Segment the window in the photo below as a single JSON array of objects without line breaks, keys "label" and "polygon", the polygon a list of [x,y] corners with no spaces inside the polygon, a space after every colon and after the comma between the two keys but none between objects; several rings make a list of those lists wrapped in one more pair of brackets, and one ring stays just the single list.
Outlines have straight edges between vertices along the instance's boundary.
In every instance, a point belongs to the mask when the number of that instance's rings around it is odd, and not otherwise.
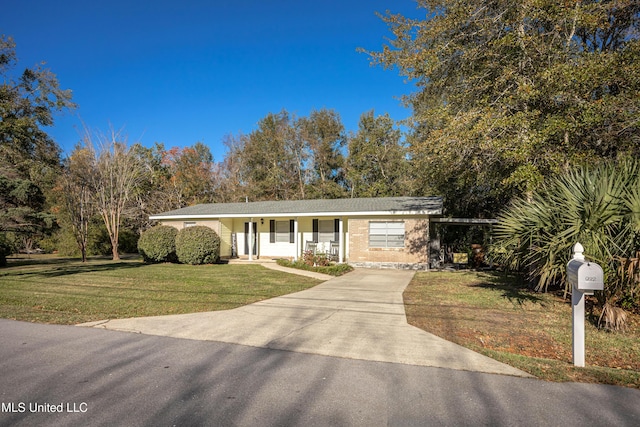
[{"label": "window", "polygon": [[329,242],[334,240],[335,235],[334,224],[334,220],[319,220],[318,225],[318,242]]},{"label": "window", "polygon": [[270,220],[270,243],[275,243],[279,242],[284,243],[294,243],[294,231],[295,221],[293,220],[278,221],[274,220]]},{"label": "window", "polygon": [[313,219],[313,242],[319,243],[323,242],[340,241],[339,230],[339,218],[327,220]]},{"label": "window", "polygon": [[289,243],[289,221],[276,221],[275,238],[275,242],[280,242]]},{"label": "window", "polygon": [[372,222],[369,223],[369,247],[384,248],[404,248],[404,236],[405,238],[404,222]]},{"label": "window", "polygon": [[183,228],[185,228],[192,227],[196,225],[196,222],[183,222]]}]

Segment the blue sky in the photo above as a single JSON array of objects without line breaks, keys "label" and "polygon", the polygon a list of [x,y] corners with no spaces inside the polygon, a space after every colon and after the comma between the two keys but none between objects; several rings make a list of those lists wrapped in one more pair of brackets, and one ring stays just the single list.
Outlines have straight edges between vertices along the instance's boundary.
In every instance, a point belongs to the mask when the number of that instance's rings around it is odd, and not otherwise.
[{"label": "blue sky", "polygon": [[399,97],[411,93],[415,88],[395,71],[370,66],[367,55],[355,52],[357,47],[379,51],[390,33],[384,23],[374,13],[387,10],[407,16],[424,17],[414,0],[339,0],[307,1],[303,0],[153,1],[116,0],[70,1],[13,0],[4,5],[0,17],[0,33],[14,37],[20,68],[31,66],[41,61],[57,75],[61,87],[71,89],[79,109],[57,117],[55,126],[47,130],[67,154],[81,138],[83,123],[93,129],[123,128],[129,142],[142,142],[146,147],[161,141],[167,147],[192,145],[199,140],[209,146],[217,162],[224,158],[223,137],[229,134],[250,133],[266,114],[284,109],[299,116],[307,116],[312,109],[329,108],[338,111],[348,131],[356,131],[360,115],[374,108],[377,115],[388,112],[394,120],[405,119],[411,112],[400,104]]}]

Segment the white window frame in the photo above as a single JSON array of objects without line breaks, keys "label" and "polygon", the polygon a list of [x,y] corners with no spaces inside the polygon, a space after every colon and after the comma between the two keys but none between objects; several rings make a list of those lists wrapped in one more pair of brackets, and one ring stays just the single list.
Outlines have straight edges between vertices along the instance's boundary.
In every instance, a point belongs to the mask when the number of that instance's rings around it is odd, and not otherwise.
[{"label": "white window frame", "polygon": [[186,228],[195,226],[198,224],[194,221],[186,221],[184,222],[183,223],[183,228]]},{"label": "white window frame", "polygon": [[369,248],[404,248],[406,231],[404,221],[369,221]]}]

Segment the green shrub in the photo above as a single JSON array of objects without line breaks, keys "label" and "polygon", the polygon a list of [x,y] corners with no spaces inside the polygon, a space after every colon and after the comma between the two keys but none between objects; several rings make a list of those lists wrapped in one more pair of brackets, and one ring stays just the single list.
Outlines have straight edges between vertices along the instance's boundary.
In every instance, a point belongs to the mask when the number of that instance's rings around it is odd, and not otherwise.
[{"label": "green shrub", "polygon": [[353,271],[353,267],[348,264],[335,264],[325,267],[318,267],[321,269],[320,271],[330,275],[336,276],[340,276],[349,272]]},{"label": "green shrub", "polygon": [[[102,219],[98,217],[91,218],[89,225],[89,229],[87,245],[87,255],[102,255],[107,256],[112,255],[112,247],[110,238],[105,225]],[[76,254],[80,253],[78,248]]]},{"label": "green shrub", "polygon": [[[80,257],[81,253],[75,236],[69,224],[65,223],[51,235],[46,237],[39,241],[39,247],[47,253],[57,252],[59,256],[70,257]],[[100,217],[94,217],[89,223],[89,232],[87,238],[87,244],[86,251],[88,256],[101,255],[112,255],[111,242],[105,227],[104,223]],[[121,229],[120,236],[121,242],[125,234],[124,240],[127,240],[129,234],[127,229]],[[134,245],[131,251],[136,252],[137,247]],[[131,250],[131,246],[127,247]],[[120,246],[122,249],[122,242]]]},{"label": "green shrub", "polygon": [[118,241],[119,249],[120,253],[134,253],[138,252],[137,245],[139,238],[138,234],[132,230],[128,228],[121,228],[119,235],[119,243]]},{"label": "green shrub", "polygon": [[5,266],[6,264],[6,257],[12,254],[13,252],[13,248],[10,241],[8,240],[4,234],[0,234],[0,266]]},{"label": "green shrub", "polygon": [[39,247],[45,251],[45,253],[56,253],[61,256],[68,257],[76,257],[80,256],[80,251],[74,234],[68,226],[64,226],[60,229],[56,230],[53,234],[42,239],[39,243]]},{"label": "green shrub", "polygon": [[42,237],[38,242],[37,246],[44,251],[44,253],[50,254],[57,250],[58,242],[58,234],[61,232],[58,230],[50,235]]},{"label": "green shrub", "polygon": [[179,231],[176,237],[176,252],[179,262],[194,265],[213,263],[219,261],[220,249],[220,239],[216,232],[210,228],[205,226],[191,226],[183,229]]},{"label": "green shrub", "polygon": [[353,267],[345,263],[341,264],[335,264],[323,266],[317,266],[309,265],[305,260],[291,261],[284,259],[277,259],[277,264],[285,267],[294,268],[326,274],[334,276],[339,276],[347,273],[353,270]]},{"label": "green shrub", "polygon": [[138,241],[138,249],[145,262],[177,262],[176,249],[176,238],[178,231],[175,227],[159,225],[152,228],[142,233]]}]

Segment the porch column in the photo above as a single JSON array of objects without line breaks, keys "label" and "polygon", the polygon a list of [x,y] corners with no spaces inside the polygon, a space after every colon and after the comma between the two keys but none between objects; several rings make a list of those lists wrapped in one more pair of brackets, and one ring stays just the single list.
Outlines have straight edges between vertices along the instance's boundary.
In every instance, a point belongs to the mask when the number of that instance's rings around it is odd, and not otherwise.
[{"label": "porch column", "polygon": [[248,257],[249,261],[253,261],[253,224],[253,219],[249,217],[248,230],[248,244],[249,252]]},{"label": "porch column", "polygon": [[295,247],[294,261],[297,261],[299,257],[299,248],[300,250],[298,231],[298,218],[295,218],[294,221],[294,249]]},{"label": "porch column", "polygon": [[431,224],[430,217],[427,216],[426,221],[427,221],[426,234],[426,239],[427,245],[426,249],[427,261],[427,270],[429,270],[432,268],[431,257],[430,238],[430,234]]},{"label": "porch column", "polygon": [[338,228],[340,238],[338,243],[339,243],[338,260],[339,264],[344,262],[345,248],[345,239],[343,223],[343,219],[341,216],[339,219],[339,230]]}]

